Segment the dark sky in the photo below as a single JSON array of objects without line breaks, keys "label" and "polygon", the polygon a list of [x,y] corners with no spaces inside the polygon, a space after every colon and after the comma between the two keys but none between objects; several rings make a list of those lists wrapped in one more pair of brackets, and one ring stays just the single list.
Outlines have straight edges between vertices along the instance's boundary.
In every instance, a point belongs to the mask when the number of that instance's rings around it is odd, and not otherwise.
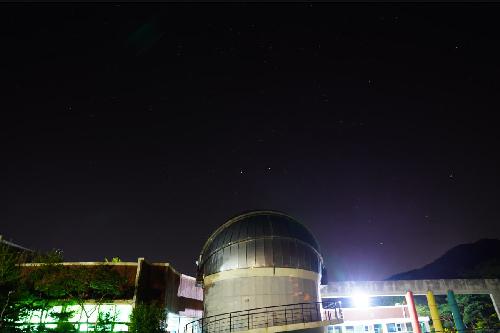
[{"label": "dark sky", "polygon": [[304,222],[319,238],[331,279],[378,279],[428,263],[453,246],[483,238],[500,238],[499,124],[497,114],[500,109],[500,5],[287,4],[218,4],[91,4],[1,5],[0,77],[1,109],[0,234],[25,246],[38,249],[62,248],[68,261],[101,260],[115,256],[134,261],[144,255],[148,260],[170,262],[183,273],[194,274],[194,263],[205,240],[224,220],[245,210],[265,208],[284,211]]}]

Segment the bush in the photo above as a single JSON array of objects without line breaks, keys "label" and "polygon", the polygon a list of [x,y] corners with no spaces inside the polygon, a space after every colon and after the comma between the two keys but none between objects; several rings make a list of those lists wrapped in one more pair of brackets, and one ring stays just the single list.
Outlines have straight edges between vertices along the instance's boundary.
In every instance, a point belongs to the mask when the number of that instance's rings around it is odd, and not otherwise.
[{"label": "bush", "polygon": [[137,304],[134,308],[131,314],[129,328],[129,332],[136,333],[154,333],[165,332],[165,322],[166,316],[165,309],[154,304]]}]

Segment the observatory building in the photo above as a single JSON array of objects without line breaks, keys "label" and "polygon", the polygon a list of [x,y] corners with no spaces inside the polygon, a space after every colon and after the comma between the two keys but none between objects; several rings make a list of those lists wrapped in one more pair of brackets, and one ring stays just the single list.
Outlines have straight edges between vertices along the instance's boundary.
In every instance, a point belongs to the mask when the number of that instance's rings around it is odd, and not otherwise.
[{"label": "observatory building", "polygon": [[298,221],[283,213],[272,211],[253,211],[233,218],[218,228],[209,238],[203,247],[198,262],[197,281],[203,286],[204,302],[204,318],[197,323],[198,327],[186,328],[195,332],[243,331],[263,328],[275,332],[302,329],[322,331],[323,327],[335,321],[335,311],[326,313],[322,306],[319,288],[322,275],[323,261],[318,242],[309,230]]}]

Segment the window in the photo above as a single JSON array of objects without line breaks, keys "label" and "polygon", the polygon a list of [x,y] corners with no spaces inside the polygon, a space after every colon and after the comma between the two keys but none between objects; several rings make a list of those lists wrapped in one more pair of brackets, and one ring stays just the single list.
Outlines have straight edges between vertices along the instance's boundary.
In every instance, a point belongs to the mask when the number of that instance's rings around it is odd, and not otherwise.
[{"label": "window", "polygon": [[364,326],[362,325],[358,325],[356,326],[355,327],[355,328],[354,332],[357,333],[364,333]]},{"label": "window", "polygon": [[388,323],[387,326],[387,331],[390,333],[396,332],[396,327],[395,323]]},{"label": "window", "polygon": [[345,329],[346,329],[346,333],[354,333],[354,326],[346,326]]},{"label": "window", "polygon": [[382,324],[374,324],[374,333],[383,333],[382,326]]}]

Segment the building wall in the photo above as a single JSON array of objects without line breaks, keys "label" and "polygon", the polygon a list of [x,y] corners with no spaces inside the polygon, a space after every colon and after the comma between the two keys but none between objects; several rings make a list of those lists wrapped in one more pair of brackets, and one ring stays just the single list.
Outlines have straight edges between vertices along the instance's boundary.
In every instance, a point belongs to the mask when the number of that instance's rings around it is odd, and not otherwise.
[{"label": "building wall", "polygon": [[[132,302],[122,301],[117,301],[113,303],[107,303],[98,305],[94,303],[88,303],[84,304],[84,309],[79,305],[64,306],[64,313],[70,311],[74,314],[69,318],[68,322],[73,324],[76,329],[82,332],[93,331],[99,315],[109,315],[113,323],[108,329],[113,332],[127,332],[133,306]],[[24,318],[20,321],[21,327],[35,330],[40,326],[47,328],[57,328],[57,319],[56,314],[62,312],[63,306],[56,305],[43,312],[39,310],[32,311]]]},{"label": "building wall", "polygon": [[290,304],[316,302],[320,302],[319,289],[319,285],[320,275],[316,273],[295,269],[252,268],[254,269],[234,270],[218,273],[216,277],[213,277],[205,282],[204,291],[205,299],[210,301],[204,302],[204,316],[207,317],[214,315],[225,313],[269,306],[285,305]]},{"label": "building wall", "polygon": [[[183,328],[186,323],[201,318],[203,309],[202,288],[197,286],[195,278],[183,275],[179,273],[167,263],[149,263],[140,257],[137,263],[119,262],[115,263],[91,262],[69,263],[62,263],[66,270],[75,267],[84,267],[90,270],[96,267],[104,265],[117,272],[124,278],[128,287],[123,295],[126,299],[115,299],[107,303],[98,306],[93,300],[89,300],[84,306],[85,312],[77,305],[64,308],[75,312],[68,322],[74,324],[77,329],[84,332],[93,330],[99,313],[104,314],[109,313],[114,319],[113,332],[127,332],[133,307],[138,303],[155,304],[165,307],[167,314],[166,320],[169,324],[168,332],[183,332]],[[35,311],[31,312],[20,323],[35,329],[38,325],[43,325],[48,328],[55,328],[57,324],[57,318],[50,314],[60,312],[64,307],[56,304],[43,313]],[[40,266],[40,264],[32,263],[22,265],[23,274],[30,274]]]},{"label": "building wall", "polygon": [[[389,333],[408,332],[412,332],[411,320],[408,318],[390,318],[386,319],[377,319],[354,321],[346,321],[342,324],[336,325],[330,325],[328,328],[327,333]],[[424,332],[430,332],[429,319],[428,317],[419,317],[419,322]]]},{"label": "building wall", "polygon": [[[407,305],[396,305],[394,306],[383,306],[359,308],[343,308],[343,317],[344,321],[342,324],[329,326],[328,333],[387,333],[408,332],[412,331],[411,321]],[[429,317],[419,317],[419,321],[423,327],[423,332],[430,332]]]}]

